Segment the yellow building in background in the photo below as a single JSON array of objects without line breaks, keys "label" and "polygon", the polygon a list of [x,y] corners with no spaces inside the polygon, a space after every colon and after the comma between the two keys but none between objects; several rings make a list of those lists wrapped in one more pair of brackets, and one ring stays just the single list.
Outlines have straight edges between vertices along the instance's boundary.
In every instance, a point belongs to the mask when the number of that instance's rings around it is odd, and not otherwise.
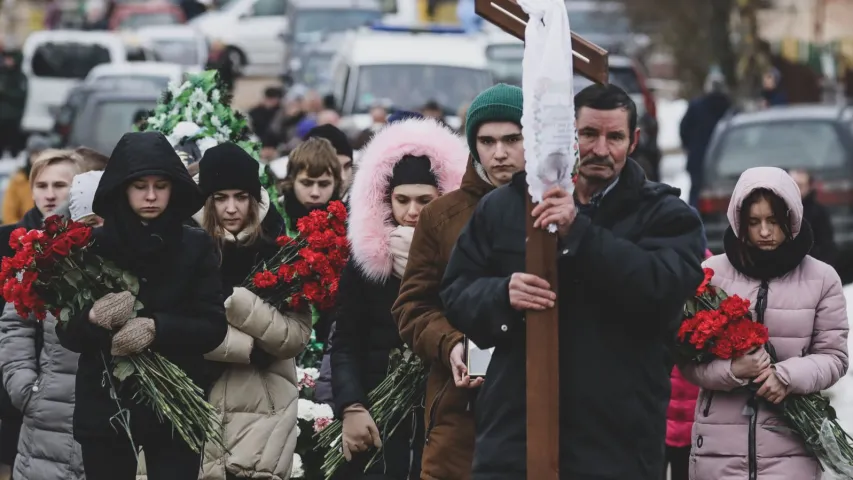
[{"label": "yellow building in background", "polygon": [[459,23],[457,16],[457,0],[439,0],[435,10],[435,15],[431,18],[428,14],[428,0],[418,0],[418,11],[419,21],[423,23],[454,24],[454,25]]}]

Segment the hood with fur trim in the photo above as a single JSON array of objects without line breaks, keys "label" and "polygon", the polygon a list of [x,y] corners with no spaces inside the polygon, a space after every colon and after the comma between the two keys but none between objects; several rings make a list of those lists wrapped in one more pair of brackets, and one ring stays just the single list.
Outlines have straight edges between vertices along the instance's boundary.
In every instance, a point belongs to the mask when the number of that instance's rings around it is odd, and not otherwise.
[{"label": "hood with fur trim", "polygon": [[364,149],[350,191],[350,210],[348,222],[348,237],[351,247],[351,257],[370,281],[384,282],[392,272],[393,260],[390,247],[390,234],[396,226],[393,222],[390,201],[387,194],[394,167],[405,155],[425,156],[430,159],[432,172],[436,175],[439,191],[442,195],[459,188],[468,161],[468,148],[465,140],[446,127],[431,119],[410,119],[386,126],[375,135]]}]

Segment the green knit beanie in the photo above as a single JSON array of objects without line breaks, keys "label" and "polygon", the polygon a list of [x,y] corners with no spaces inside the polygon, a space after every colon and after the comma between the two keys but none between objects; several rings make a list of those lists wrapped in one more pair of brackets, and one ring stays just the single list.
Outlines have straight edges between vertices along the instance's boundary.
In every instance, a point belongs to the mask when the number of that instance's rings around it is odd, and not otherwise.
[{"label": "green knit beanie", "polygon": [[523,108],[522,89],[518,87],[500,83],[481,92],[474,100],[469,107],[466,118],[466,136],[470,151],[475,160],[480,161],[476,147],[476,139],[479,128],[483,123],[494,122],[512,122],[520,126]]}]

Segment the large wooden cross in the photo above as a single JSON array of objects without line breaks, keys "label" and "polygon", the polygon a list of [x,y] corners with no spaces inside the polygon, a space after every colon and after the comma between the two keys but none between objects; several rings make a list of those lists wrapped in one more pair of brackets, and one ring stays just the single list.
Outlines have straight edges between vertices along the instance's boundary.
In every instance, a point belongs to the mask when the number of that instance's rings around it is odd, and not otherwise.
[{"label": "large wooden cross", "polygon": [[[545,311],[528,311],[526,315],[527,441],[527,480],[559,480],[559,376],[558,305]],[[557,236],[540,229],[533,228],[533,218],[530,213],[534,205],[528,193],[527,200],[527,222],[526,271],[548,280],[554,292],[557,292]],[[519,39],[524,40],[527,16],[515,0],[475,0],[477,14]],[[608,82],[608,54],[604,49],[572,33],[573,66],[575,71],[592,80],[604,84]]]}]

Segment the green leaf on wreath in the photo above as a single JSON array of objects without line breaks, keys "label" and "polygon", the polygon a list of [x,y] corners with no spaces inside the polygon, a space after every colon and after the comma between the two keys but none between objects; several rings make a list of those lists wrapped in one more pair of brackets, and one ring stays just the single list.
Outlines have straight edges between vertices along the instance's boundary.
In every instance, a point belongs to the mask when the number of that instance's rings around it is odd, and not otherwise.
[{"label": "green leaf on wreath", "polygon": [[61,309],[59,317],[61,317],[58,319],[62,322],[68,322],[70,319],[71,313],[71,309],[67,307]]},{"label": "green leaf on wreath", "polygon": [[136,300],[133,307],[134,313],[137,313],[143,309],[144,307],[143,303],[138,300]]},{"label": "green leaf on wreath", "polygon": [[113,375],[120,381],[122,382],[135,372],[135,368],[131,362],[125,359],[119,359],[116,363],[116,365],[113,371]]}]

